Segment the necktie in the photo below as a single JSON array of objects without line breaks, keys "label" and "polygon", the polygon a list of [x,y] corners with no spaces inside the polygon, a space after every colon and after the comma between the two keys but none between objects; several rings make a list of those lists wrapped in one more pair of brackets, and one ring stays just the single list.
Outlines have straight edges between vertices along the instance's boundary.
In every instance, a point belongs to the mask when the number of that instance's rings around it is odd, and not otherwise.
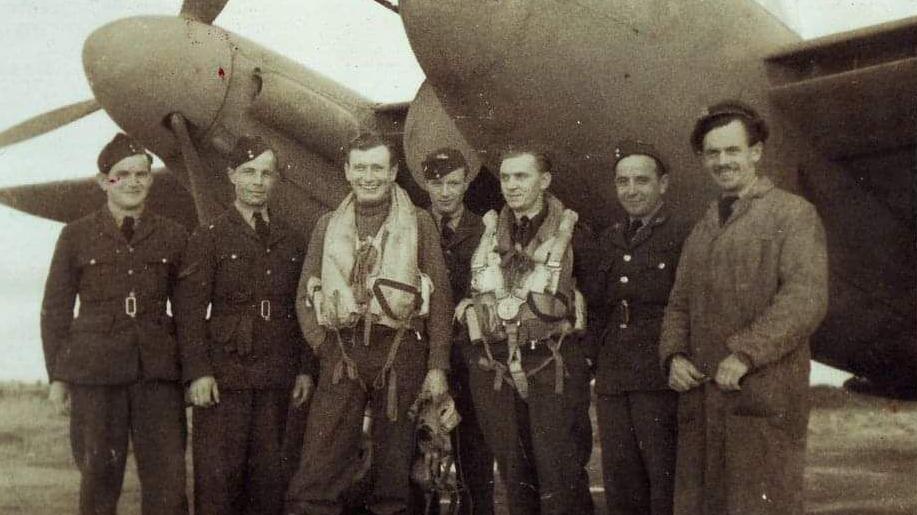
[{"label": "necktie", "polygon": [[514,243],[518,243],[523,246],[527,245],[530,239],[529,232],[531,221],[527,216],[523,216],[516,221],[513,233],[513,239]]},{"label": "necktie", "polygon": [[123,219],[121,227],[121,231],[124,236],[129,243],[132,239],[134,234],[135,222],[135,218],[128,216]]},{"label": "necktie", "polygon": [[441,238],[443,243],[448,243],[451,241],[455,234],[454,230],[450,227],[451,217],[444,214],[441,218]]},{"label": "necktie", "polygon": [[259,238],[263,243],[267,243],[270,234],[268,225],[262,216],[261,212],[255,212],[252,216],[254,223],[255,227],[255,231]]},{"label": "necktie", "polygon": [[719,199],[718,204],[720,225],[724,225],[729,218],[732,213],[734,204],[739,198],[735,196],[726,196]]},{"label": "necktie", "polygon": [[631,242],[638,231],[643,225],[642,219],[631,219],[626,229],[625,233],[625,237],[628,242]]}]

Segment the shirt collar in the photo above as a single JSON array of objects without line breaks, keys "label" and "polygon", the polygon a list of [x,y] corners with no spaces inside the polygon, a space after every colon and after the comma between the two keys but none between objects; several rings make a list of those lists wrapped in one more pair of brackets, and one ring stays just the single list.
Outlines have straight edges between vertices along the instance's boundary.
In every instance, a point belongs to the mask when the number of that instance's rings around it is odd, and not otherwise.
[{"label": "shirt collar", "polygon": [[[450,217],[449,221],[449,225],[452,229],[456,229],[459,225],[465,210],[464,205],[460,204],[458,208],[456,213]],[[442,229],[442,221],[443,215],[436,211],[431,209],[434,219],[438,228]]]},{"label": "shirt collar", "polygon": [[238,201],[233,203],[237,210],[241,215],[244,221],[254,229],[254,223],[253,216],[256,212],[260,212],[265,222],[270,222],[267,208],[256,209],[249,206]]},{"label": "shirt collar", "polygon": [[[652,221],[657,215],[663,207],[664,202],[660,202],[650,213],[640,218],[643,227],[649,226]],[[636,220],[635,218],[629,216],[628,219],[629,222]]]}]

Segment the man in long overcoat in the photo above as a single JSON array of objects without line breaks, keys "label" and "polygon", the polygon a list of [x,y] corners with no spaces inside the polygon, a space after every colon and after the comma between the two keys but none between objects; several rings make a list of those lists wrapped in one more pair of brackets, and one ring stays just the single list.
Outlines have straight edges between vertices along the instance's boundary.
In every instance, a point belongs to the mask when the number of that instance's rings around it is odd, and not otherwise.
[{"label": "man in long overcoat", "polygon": [[814,207],[804,199],[780,189],[757,171],[767,134],[766,124],[751,107],[731,100],[713,106],[695,125],[691,143],[722,194],[718,202],[713,202],[686,241],[663,323],[659,358],[669,371],[669,385],[682,393],[679,401],[675,504],[675,514],[803,514],[803,479],[808,412],[809,338],[823,318],[827,307],[827,261],[824,229]]}]

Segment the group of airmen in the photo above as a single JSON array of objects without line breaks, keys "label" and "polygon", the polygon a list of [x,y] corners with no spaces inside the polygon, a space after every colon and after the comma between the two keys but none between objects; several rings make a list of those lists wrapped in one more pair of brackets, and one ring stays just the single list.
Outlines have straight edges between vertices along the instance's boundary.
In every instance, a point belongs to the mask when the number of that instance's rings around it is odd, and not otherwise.
[{"label": "group of airmen", "polygon": [[586,466],[593,448],[589,409],[595,399],[605,497],[609,514],[801,514],[810,349],[807,340],[827,311],[827,262],[824,230],[812,204],[779,188],[758,171],[769,129],[750,105],[727,100],[711,107],[697,121],[689,143],[721,193],[693,227],[664,201],[676,173],[650,141],[626,140],[614,147],[607,183],[627,214],[596,237],[550,190],[553,167],[548,154],[526,145],[505,150],[497,170],[505,206],[480,217],[465,206],[464,196],[476,173],[457,149],[439,148],[413,174],[430,196],[430,211],[419,209],[397,182],[399,148],[375,133],[358,136],[343,150],[343,170],[351,192],[311,228],[296,228],[267,208],[284,166],[263,138],[241,136],[230,156],[235,202],[221,215],[189,236],[182,226],[144,208],[153,179],[150,154],[133,139],[120,133],[100,152],[98,180],[108,202],[94,213],[64,226],[56,246],[42,305],[42,335],[52,402],[70,412],[72,454],[81,473],[79,513],[116,514],[129,443],[136,459],[144,514],[186,514],[186,403],[190,403],[194,514],[260,514],[419,513],[436,509],[411,481],[418,471],[415,412],[423,401],[459,423],[451,434],[461,514],[494,513],[494,464],[505,489],[505,510],[512,514],[578,514],[594,512]]}]

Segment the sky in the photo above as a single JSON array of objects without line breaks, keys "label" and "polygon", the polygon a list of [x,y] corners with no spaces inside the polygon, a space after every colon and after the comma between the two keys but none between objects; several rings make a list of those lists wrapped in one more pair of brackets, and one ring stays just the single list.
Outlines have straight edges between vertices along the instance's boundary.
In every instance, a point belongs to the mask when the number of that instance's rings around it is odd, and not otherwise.
[{"label": "sky", "polygon": [[[237,0],[231,1],[215,23],[289,57],[357,91],[376,102],[397,102],[411,100],[424,77],[412,54],[398,16],[369,0]],[[0,80],[0,130],[53,108],[92,98],[81,64],[82,43],[91,31],[112,20],[142,14],[177,15],[181,0],[33,0],[0,0],[0,61],[5,65]],[[0,379],[41,380],[45,378],[40,346],[38,319],[42,289],[53,247],[62,225],[0,207],[0,312]],[[117,129],[102,111],[44,136],[0,150],[0,186],[4,186],[88,176],[95,172],[96,154]],[[917,14],[917,0],[759,0],[787,17],[787,24],[808,38]],[[846,376],[818,365],[812,382],[838,384]]]}]

